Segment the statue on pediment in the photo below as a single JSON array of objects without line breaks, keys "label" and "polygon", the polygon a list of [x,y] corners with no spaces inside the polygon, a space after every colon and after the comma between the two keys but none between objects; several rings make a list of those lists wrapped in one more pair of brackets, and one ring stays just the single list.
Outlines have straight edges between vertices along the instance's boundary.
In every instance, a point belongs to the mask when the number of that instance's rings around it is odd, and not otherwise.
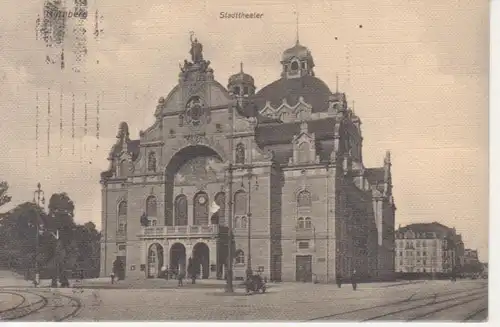
[{"label": "statue on pediment", "polygon": [[190,52],[193,64],[194,63],[199,63],[203,61],[203,53],[202,55],[203,48],[202,44],[198,42],[197,38],[193,38],[194,33],[192,32],[190,33],[191,47]]}]

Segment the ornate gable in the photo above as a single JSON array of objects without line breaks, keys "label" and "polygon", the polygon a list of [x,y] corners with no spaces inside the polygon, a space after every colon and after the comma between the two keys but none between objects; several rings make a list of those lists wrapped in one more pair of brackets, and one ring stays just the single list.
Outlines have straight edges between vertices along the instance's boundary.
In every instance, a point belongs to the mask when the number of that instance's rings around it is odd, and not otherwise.
[{"label": "ornate gable", "polygon": [[315,133],[309,133],[308,128],[308,123],[304,121],[300,126],[300,133],[294,136],[292,140],[293,152],[293,156],[290,160],[289,164],[306,164],[315,163],[319,162],[319,156],[316,155],[315,137]]}]

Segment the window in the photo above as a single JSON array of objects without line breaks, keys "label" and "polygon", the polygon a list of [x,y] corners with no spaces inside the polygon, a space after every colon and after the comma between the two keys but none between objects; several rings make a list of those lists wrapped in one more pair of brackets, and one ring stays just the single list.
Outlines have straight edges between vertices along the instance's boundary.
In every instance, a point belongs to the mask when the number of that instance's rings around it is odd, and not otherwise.
[{"label": "window", "polygon": [[425,250],[423,253],[423,256],[426,256],[427,254]]},{"label": "window", "polygon": [[118,233],[123,234],[127,233],[126,232],[127,212],[127,201],[123,201],[119,203],[118,208]]},{"label": "window", "polygon": [[235,193],[234,198],[234,214],[237,215],[246,215],[247,211],[247,194],[243,191],[239,191]]},{"label": "window", "polygon": [[400,256],[403,256],[403,252],[401,250],[400,252]]},{"label": "window", "polygon": [[240,95],[240,88],[239,86],[235,86],[233,89],[233,93],[237,95]]},{"label": "window", "polygon": [[234,220],[235,224],[234,228],[246,228],[247,224],[247,219],[246,214],[248,209],[247,208],[248,203],[247,202],[247,194],[243,191],[239,191],[235,193],[234,198],[234,213],[235,217]]},{"label": "window", "polygon": [[299,65],[297,61],[295,61],[291,63],[291,70],[294,71],[298,70],[299,69]]},{"label": "window", "polygon": [[307,63],[303,62],[301,64],[302,69],[306,69],[306,64]]},{"label": "window", "polygon": [[224,221],[225,221],[225,193],[221,192],[220,192],[216,194],[215,198],[215,202],[219,207],[218,211],[212,214],[211,220],[211,224],[217,225]]},{"label": "window", "polygon": [[[155,152],[150,152],[148,156],[148,171],[151,172],[156,172],[156,156]],[[172,129],[171,131],[173,131]]]},{"label": "window", "polygon": [[126,245],[125,244],[121,244],[118,246],[118,250],[121,251],[125,251],[126,249]]},{"label": "window", "polygon": [[245,256],[243,251],[241,250],[237,250],[235,254],[235,264],[241,264],[241,265],[245,264]]},{"label": "window", "polygon": [[223,132],[222,131],[222,125],[219,123],[217,123],[216,126],[216,131],[219,133]]},{"label": "window", "polygon": [[426,247],[426,242],[424,239],[422,242],[422,246],[425,247]]},{"label": "window", "polygon": [[305,228],[305,222],[303,217],[300,217],[298,220],[297,226],[300,230],[301,229]]},{"label": "window", "polygon": [[245,148],[243,144],[242,143],[238,143],[236,147],[236,151],[235,158],[236,164],[244,164],[245,162]]},{"label": "window", "polygon": [[298,244],[298,248],[301,249],[309,249],[309,241],[299,241]]},{"label": "window", "polygon": [[420,256],[420,252],[417,252],[417,256]]},{"label": "window", "polygon": [[156,197],[154,196],[149,196],[146,201],[146,215],[149,221],[149,224],[152,226],[156,225],[157,215],[157,204]]},{"label": "window", "polygon": [[244,88],[244,92],[243,93],[244,95],[248,95],[249,93],[249,89],[246,85]]},{"label": "window", "polygon": [[423,263],[423,265],[426,265],[426,260],[424,258]]},{"label": "window", "polygon": [[299,144],[298,149],[298,162],[301,163],[308,163],[310,160],[310,146],[308,142],[303,142]]},{"label": "window", "polygon": [[312,228],[312,224],[311,219],[312,218],[308,217],[306,218],[305,219],[305,227],[306,229],[310,229]]},{"label": "window", "polygon": [[308,191],[304,190],[299,193],[297,197],[297,205],[299,208],[306,207],[311,207],[311,195]]},{"label": "window", "polygon": [[126,160],[122,160],[120,163],[120,169],[119,173],[121,177],[127,176],[128,172],[128,164]]},{"label": "window", "polygon": [[182,194],[178,196],[177,197],[175,201],[175,225],[178,226],[186,226],[188,223],[188,208],[187,197]]},{"label": "window", "polygon": [[194,225],[208,225],[209,221],[209,203],[207,194],[203,192],[195,194],[193,201],[193,215]]}]

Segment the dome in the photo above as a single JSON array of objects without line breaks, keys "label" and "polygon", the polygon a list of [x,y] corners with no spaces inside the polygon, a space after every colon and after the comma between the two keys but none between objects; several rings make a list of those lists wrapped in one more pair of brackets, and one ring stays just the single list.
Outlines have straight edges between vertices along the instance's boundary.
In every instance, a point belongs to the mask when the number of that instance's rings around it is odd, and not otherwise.
[{"label": "dome", "polygon": [[254,101],[258,109],[263,109],[267,101],[275,108],[279,107],[285,98],[289,105],[293,106],[298,102],[300,97],[302,97],[306,103],[312,104],[312,112],[325,112],[328,110],[330,94],[332,94],[328,86],[321,79],[307,75],[300,78],[294,79],[288,79],[282,78],[264,87],[254,96]]},{"label": "dome", "polygon": [[243,65],[241,62],[241,68],[239,73],[233,75],[229,77],[228,85],[243,84],[247,84],[254,85],[254,80],[252,76],[243,72]]},{"label": "dome", "polygon": [[302,45],[297,42],[295,46],[284,51],[282,57],[282,62],[287,62],[291,59],[295,57],[302,61],[303,60],[312,61],[312,57],[311,53],[308,48]]}]

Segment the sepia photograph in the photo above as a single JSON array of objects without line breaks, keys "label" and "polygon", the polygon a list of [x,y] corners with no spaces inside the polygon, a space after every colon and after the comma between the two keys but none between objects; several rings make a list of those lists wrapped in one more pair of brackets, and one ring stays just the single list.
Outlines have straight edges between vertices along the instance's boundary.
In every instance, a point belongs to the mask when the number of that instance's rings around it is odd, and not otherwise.
[{"label": "sepia photograph", "polygon": [[42,0],[0,1],[0,183],[0,320],[30,322],[222,321],[251,322],[488,322],[489,215],[489,150],[490,2],[483,0],[268,0]]}]

